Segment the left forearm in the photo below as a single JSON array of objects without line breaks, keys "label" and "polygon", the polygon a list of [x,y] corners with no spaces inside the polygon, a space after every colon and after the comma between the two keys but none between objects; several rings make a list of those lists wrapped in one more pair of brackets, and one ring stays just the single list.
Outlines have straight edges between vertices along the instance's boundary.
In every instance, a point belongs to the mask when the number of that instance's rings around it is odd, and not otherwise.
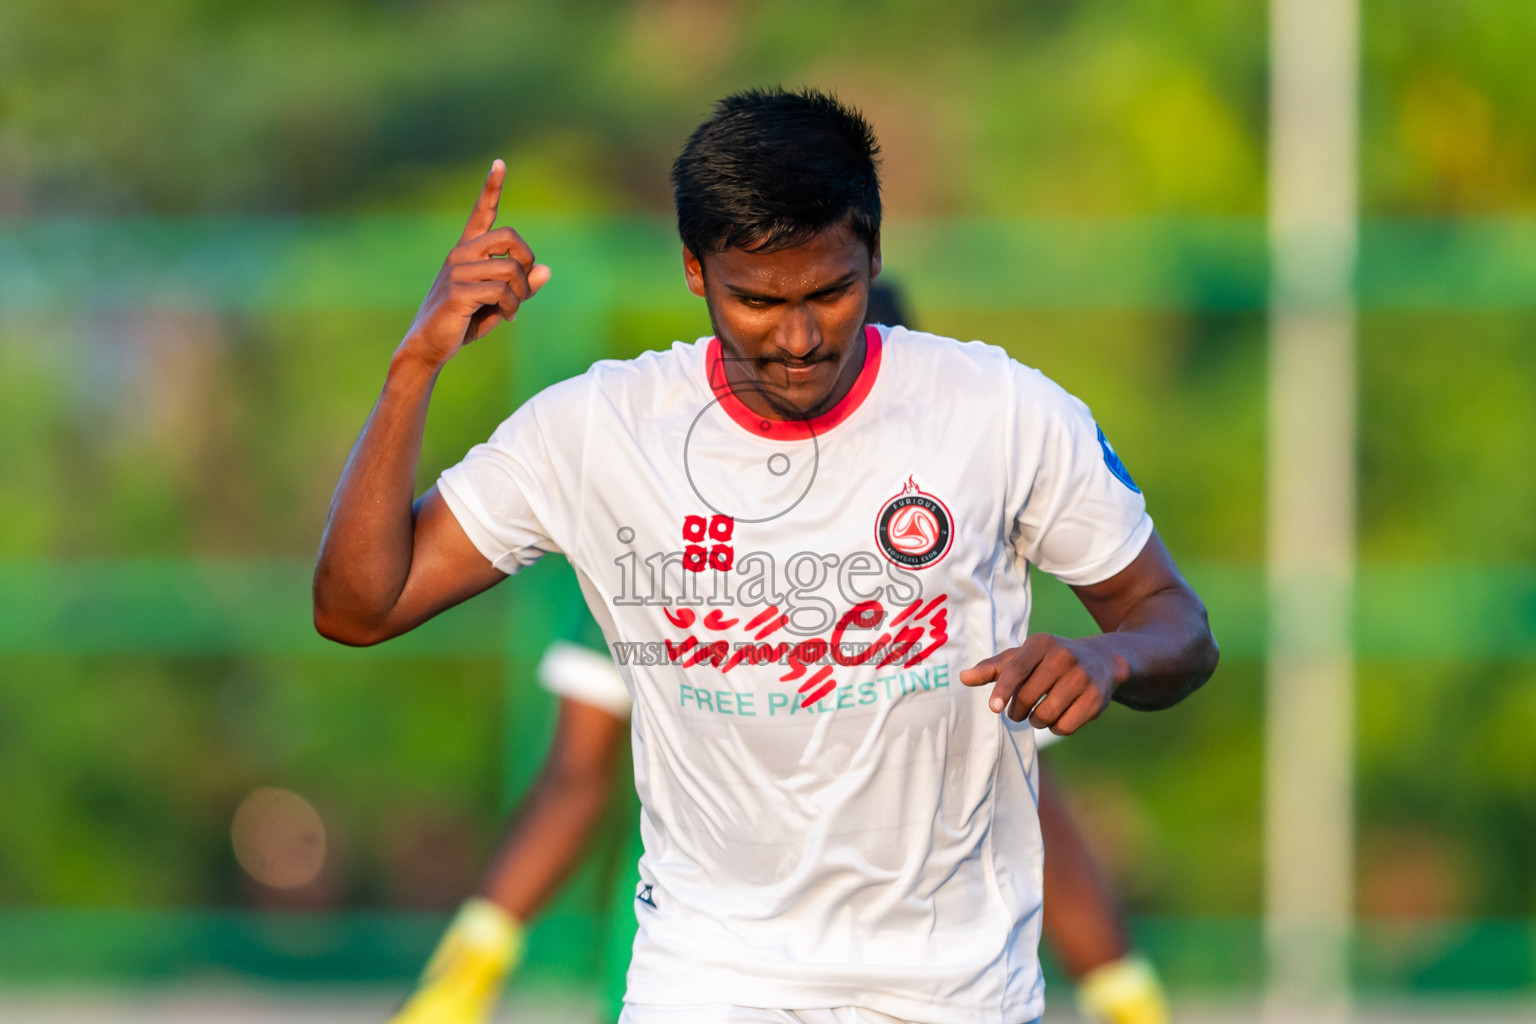
[{"label": "left forearm", "polygon": [[1131,564],[1106,580],[1072,587],[1103,633],[1079,639],[1031,633],[1019,647],[1002,651],[959,673],[960,682],[968,686],[991,685],[990,709],[1065,736],[1099,715],[1111,699],[1138,709],[1153,710],[1172,706],[1204,683],[1214,671],[1218,654],[1202,602],[1178,571],[1160,538],[1154,532]]},{"label": "left forearm", "polygon": [[1203,605],[1188,587],[1171,587],[1143,597],[1113,630],[1087,640],[1100,646],[1116,660],[1114,700],[1138,710],[1156,710],[1176,704],[1202,685],[1213,674],[1219,655]]},{"label": "left forearm", "polygon": [[526,921],[539,911],[574,869],[608,803],[615,783],[614,767],[629,727],[626,719],[607,710],[569,698],[561,698],[556,720],[555,733],[542,770],[514,818],[513,823],[491,865],[480,894],[499,904],[517,920]]},{"label": "left forearm", "polygon": [[587,842],[608,803],[613,779],[605,772],[586,772],[572,775],[548,770],[538,781],[516,815],[513,826],[492,861],[481,894],[502,906],[518,920],[528,921],[542,909],[579,862]]}]

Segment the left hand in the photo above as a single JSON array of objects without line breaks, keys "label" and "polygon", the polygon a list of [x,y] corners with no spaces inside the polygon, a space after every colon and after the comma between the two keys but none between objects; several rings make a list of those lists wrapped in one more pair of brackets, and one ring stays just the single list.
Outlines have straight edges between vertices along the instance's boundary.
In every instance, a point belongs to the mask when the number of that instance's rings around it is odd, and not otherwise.
[{"label": "left hand", "polygon": [[989,705],[994,712],[1005,713],[1014,721],[1023,721],[1027,714],[1032,725],[1068,736],[1099,715],[1108,703],[1116,687],[1130,675],[1127,659],[1109,649],[1109,634],[1076,640],[1047,634],[1033,634],[1021,646],[1001,652],[958,674],[961,682],[969,687],[993,684]]}]

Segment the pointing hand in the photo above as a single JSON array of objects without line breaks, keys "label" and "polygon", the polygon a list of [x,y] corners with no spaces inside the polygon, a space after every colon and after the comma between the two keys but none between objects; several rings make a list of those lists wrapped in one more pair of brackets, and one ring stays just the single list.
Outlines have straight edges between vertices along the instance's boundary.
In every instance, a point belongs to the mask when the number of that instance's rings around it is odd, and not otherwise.
[{"label": "pointing hand", "polygon": [[450,251],[407,334],[403,345],[435,366],[443,365],[468,343],[484,336],[501,322],[511,322],[521,304],[533,296],[550,278],[549,267],[535,263],[533,252],[516,231],[507,227],[493,229],[506,171],[505,163],[497,158],[491,168],[457,245]]}]

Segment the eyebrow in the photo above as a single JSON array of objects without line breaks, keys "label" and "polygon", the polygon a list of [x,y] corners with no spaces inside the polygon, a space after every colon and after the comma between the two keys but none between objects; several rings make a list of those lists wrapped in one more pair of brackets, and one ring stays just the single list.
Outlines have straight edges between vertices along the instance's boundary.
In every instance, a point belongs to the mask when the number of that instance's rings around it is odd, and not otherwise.
[{"label": "eyebrow", "polygon": [[[857,271],[850,270],[841,277],[809,294],[806,298],[817,298],[847,287],[857,278]],[[737,297],[767,301],[784,301],[783,296],[765,295],[726,282],[725,288]]]}]

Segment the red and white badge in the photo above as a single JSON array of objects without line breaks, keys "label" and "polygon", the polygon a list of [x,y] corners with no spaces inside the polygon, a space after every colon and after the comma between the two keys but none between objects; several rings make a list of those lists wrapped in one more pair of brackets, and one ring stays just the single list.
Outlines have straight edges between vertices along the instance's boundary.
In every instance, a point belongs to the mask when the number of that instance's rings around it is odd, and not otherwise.
[{"label": "red and white badge", "polygon": [[910,569],[924,569],[936,563],[948,552],[953,540],[953,519],[947,507],[936,497],[921,490],[910,476],[902,491],[885,502],[876,518],[875,539],[883,555],[894,564]]}]

